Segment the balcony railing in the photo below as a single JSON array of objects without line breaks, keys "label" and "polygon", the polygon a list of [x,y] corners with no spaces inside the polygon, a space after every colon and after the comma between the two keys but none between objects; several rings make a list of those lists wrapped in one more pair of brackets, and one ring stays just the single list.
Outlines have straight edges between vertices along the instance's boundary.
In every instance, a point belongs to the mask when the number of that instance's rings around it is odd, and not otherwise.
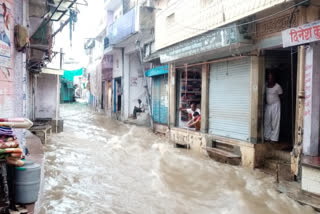
[{"label": "balcony railing", "polygon": [[128,37],[136,32],[135,21],[136,23],[136,10],[137,9],[133,8],[110,25],[108,29],[108,33],[109,41],[111,45],[114,45],[122,41],[123,39],[128,38]]},{"label": "balcony railing", "polygon": [[141,6],[140,7],[136,7],[130,10],[122,16],[109,26],[108,30],[108,34],[109,40],[110,45],[115,45],[128,38],[132,35],[138,32],[144,33],[149,32],[154,28],[154,14],[153,10],[147,7]]}]

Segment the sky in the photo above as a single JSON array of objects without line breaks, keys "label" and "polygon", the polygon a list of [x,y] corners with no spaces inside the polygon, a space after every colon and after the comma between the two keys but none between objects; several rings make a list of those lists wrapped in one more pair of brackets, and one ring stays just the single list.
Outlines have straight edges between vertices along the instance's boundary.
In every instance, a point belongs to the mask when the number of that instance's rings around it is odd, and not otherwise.
[{"label": "sky", "polygon": [[[84,43],[87,38],[94,38],[97,34],[100,21],[104,15],[104,0],[87,0],[89,6],[84,6],[78,5],[78,9],[80,12],[78,15],[78,20],[75,24],[75,30],[73,33],[72,47],[70,46],[69,33],[69,25],[65,26],[62,32],[58,33],[54,41],[54,51],[60,51],[60,48],[63,48],[63,52],[65,53],[65,59],[72,58],[81,63],[77,64],[69,65],[65,64],[63,69],[69,70],[78,69],[87,65],[87,58],[84,51]],[[54,60],[57,61],[58,57]]]}]

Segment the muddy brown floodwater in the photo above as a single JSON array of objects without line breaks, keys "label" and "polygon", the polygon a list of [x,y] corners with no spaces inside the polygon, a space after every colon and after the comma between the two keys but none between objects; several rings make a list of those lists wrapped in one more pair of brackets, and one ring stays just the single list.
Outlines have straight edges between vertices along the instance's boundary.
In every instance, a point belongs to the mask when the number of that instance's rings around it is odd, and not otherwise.
[{"label": "muddy brown floodwater", "polygon": [[44,214],[62,214],[82,213],[95,214],[114,213],[119,214],[126,213],[149,214],[158,213],[179,214],[188,213],[203,214],[207,213],[214,214],[302,214],[311,214],[315,213],[312,208],[300,205],[286,196],[275,191],[273,187],[274,178],[267,175],[257,170],[253,171],[248,169],[221,164],[190,151],[176,148],[169,144],[166,138],[155,135],[146,128],[127,125],[113,120],[89,110],[85,105],[77,104],[70,104],[61,106],[62,116],[64,120],[64,132],[53,136],[50,142],[46,145],[45,182],[45,189],[41,211]]}]

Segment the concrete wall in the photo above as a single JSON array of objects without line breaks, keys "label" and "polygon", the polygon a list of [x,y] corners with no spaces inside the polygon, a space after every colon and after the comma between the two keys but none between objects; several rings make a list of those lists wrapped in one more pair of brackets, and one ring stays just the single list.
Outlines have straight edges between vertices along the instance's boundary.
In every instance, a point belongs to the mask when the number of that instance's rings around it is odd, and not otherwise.
[{"label": "concrete wall", "polygon": [[141,99],[143,104],[146,105],[146,100],[144,84],[144,80],[142,68],[141,68],[139,60],[138,53],[136,52],[137,53],[130,54],[129,57],[130,63],[129,67],[130,71],[129,88],[129,115],[133,113],[134,106],[138,106],[138,99]]},{"label": "concrete wall", "polygon": [[37,85],[35,93],[35,117],[38,118],[54,118],[56,117],[57,105],[57,77],[56,75],[46,74],[40,74],[37,81]]},{"label": "concrete wall", "polygon": [[319,95],[320,87],[320,60],[319,62],[320,54],[319,44],[315,43],[307,48],[306,52],[305,75],[305,91],[304,124],[303,151],[304,155],[319,156],[319,140],[320,134],[319,130],[320,118],[320,99]]},{"label": "concrete wall", "polygon": [[281,3],[286,2],[286,0],[273,0],[269,1],[263,0],[249,0],[245,1],[241,0],[226,0],[222,1],[218,0],[182,0],[178,1],[174,0],[162,0],[155,3],[155,8],[161,8],[161,10],[157,10],[156,16],[155,33],[156,49],[161,49],[168,46],[203,33],[207,31],[215,28],[235,21],[253,14]]},{"label": "concrete wall", "polygon": [[113,51],[113,78],[121,77],[122,75],[123,66],[122,59],[122,50],[120,49],[118,49]]},{"label": "concrete wall", "polygon": [[123,15],[123,9],[122,4],[120,7],[115,10],[114,9],[113,17],[113,21],[116,21],[119,17]]},{"label": "concrete wall", "polygon": [[250,168],[254,168],[262,165],[263,161],[264,154],[266,150],[264,145],[253,144],[241,141],[230,139],[220,137],[206,134],[198,132],[186,130],[186,129],[175,128],[171,128],[169,132],[169,140],[174,143],[182,145],[189,145],[190,149],[199,153],[207,155],[206,148],[207,146],[211,147],[212,141],[214,140],[225,143],[230,145],[239,147],[241,154],[241,160],[242,166]]}]

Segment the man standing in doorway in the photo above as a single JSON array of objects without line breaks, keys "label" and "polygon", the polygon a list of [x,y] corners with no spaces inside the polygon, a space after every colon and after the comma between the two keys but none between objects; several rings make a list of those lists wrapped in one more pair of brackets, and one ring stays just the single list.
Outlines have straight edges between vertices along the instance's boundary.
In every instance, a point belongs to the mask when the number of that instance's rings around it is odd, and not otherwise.
[{"label": "man standing in doorway", "polygon": [[265,141],[278,142],[279,138],[280,128],[281,106],[279,94],[280,96],[283,92],[283,91],[281,87],[275,80],[275,76],[273,72],[272,71],[268,73],[266,87],[266,104],[265,108],[264,129],[264,135]]}]

